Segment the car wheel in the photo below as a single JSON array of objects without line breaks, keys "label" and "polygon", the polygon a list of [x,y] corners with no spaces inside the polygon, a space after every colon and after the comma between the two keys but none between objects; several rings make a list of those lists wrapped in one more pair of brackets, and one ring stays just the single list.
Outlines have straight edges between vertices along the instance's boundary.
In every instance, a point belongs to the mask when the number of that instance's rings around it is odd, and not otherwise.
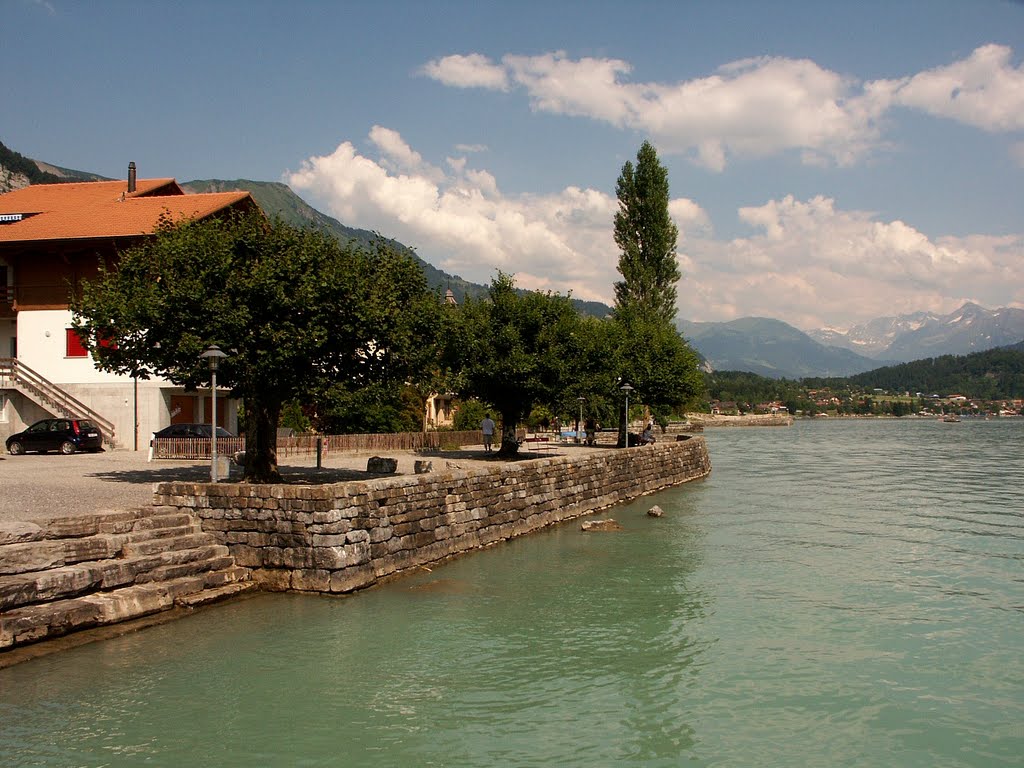
[{"label": "car wheel", "polygon": [[64,441],[60,446],[60,452],[65,455],[69,455],[74,453],[76,451],[76,447],[74,443],[70,441]]},{"label": "car wheel", "polygon": [[17,441],[12,441],[8,446],[8,450],[11,455],[21,455],[25,453],[25,450],[23,444]]}]

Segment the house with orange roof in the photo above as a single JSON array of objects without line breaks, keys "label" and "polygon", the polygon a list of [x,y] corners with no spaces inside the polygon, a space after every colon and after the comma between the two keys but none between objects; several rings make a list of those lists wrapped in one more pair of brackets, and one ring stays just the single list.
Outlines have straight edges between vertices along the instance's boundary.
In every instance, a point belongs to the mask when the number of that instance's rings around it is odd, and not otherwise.
[{"label": "house with orange roof", "polygon": [[[132,162],[126,180],[34,185],[0,194],[0,440],[38,419],[54,416],[76,416],[95,419],[113,446],[138,449],[147,447],[150,433],[170,424],[206,421],[209,396],[185,391],[157,378],[143,381],[99,371],[71,327],[69,299],[75,285],[98,274],[99,264],[114,265],[119,253],[152,237],[161,219],[195,220],[258,207],[248,191],[186,194],[173,178],[138,179]],[[227,408],[218,407],[218,421],[229,428],[236,426],[236,404],[229,402]]]}]

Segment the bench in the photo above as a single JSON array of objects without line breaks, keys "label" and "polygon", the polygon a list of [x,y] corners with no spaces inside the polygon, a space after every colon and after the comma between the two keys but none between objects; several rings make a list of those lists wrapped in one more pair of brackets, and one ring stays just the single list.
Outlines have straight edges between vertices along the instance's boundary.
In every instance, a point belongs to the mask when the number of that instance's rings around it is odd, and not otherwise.
[{"label": "bench", "polygon": [[545,436],[528,436],[521,439],[521,444],[525,444],[529,450],[538,451],[547,450],[551,445],[551,441],[549,437]]}]

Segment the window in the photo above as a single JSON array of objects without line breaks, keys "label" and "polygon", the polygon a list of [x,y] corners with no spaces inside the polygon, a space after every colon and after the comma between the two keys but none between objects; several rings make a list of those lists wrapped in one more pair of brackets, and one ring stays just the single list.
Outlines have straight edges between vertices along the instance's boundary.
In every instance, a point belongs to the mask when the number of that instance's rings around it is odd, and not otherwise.
[{"label": "window", "polygon": [[81,338],[75,329],[69,328],[66,331],[66,357],[73,358],[88,357],[88,352],[82,342]]}]

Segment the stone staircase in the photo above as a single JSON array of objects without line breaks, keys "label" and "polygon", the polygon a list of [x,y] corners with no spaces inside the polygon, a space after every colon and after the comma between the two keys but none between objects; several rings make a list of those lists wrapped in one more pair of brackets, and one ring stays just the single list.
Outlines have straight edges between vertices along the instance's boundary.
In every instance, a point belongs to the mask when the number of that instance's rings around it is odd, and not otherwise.
[{"label": "stone staircase", "polygon": [[85,629],[121,622],[176,608],[192,608],[256,589],[248,569],[237,566],[227,547],[216,543],[213,535],[204,533],[196,520],[189,514],[166,508],[149,508],[56,519],[37,523],[26,522],[0,523],[0,651]]}]

